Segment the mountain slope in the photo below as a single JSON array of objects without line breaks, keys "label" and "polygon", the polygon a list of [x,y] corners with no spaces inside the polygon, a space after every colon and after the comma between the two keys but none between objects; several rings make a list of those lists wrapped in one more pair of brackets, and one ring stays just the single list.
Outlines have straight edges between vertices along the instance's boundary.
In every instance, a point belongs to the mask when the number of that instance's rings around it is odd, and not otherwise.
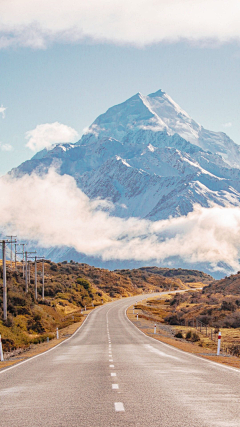
[{"label": "mountain slope", "polygon": [[[91,199],[98,198],[110,200],[115,207],[109,214],[125,218],[134,217],[156,220],[185,215],[193,210],[193,205],[197,203],[204,207],[210,207],[213,203],[222,206],[240,206],[240,147],[231,140],[225,133],[208,131],[197,123],[166,94],[161,91],[145,96],[139,93],[121,104],[114,106],[96,119],[77,144],[56,144],[49,150],[44,149],[31,159],[10,172],[17,177],[34,172],[44,175],[52,165],[56,167],[60,174],[67,174],[74,177],[78,185]],[[58,260],[57,256],[55,251],[54,259]]]}]

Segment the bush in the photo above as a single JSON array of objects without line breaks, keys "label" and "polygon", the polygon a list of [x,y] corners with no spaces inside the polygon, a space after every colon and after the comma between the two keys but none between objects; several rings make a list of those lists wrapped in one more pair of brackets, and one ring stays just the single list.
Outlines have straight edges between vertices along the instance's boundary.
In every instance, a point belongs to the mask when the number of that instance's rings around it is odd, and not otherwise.
[{"label": "bush", "polygon": [[174,336],[177,338],[183,338],[182,332],[180,331],[178,331]]},{"label": "bush", "polygon": [[77,283],[82,286],[87,290],[89,290],[91,287],[91,283],[87,280],[83,278],[77,278]]},{"label": "bush", "polygon": [[186,340],[193,342],[201,341],[200,340],[200,338],[198,334],[197,333],[190,330],[186,333]]},{"label": "bush", "polygon": [[227,316],[225,318],[222,323],[223,325],[223,327],[230,328],[240,328],[240,314],[239,312],[235,312],[237,313],[230,314]]},{"label": "bush", "polygon": [[234,303],[230,302],[224,300],[221,305],[221,309],[220,307],[221,310],[230,311],[235,311],[236,309],[236,307]]},{"label": "bush", "polygon": [[180,325],[181,323],[181,322],[177,315],[175,314],[171,314],[169,315],[166,317],[165,317],[164,321],[167,323],[171,325]]}]

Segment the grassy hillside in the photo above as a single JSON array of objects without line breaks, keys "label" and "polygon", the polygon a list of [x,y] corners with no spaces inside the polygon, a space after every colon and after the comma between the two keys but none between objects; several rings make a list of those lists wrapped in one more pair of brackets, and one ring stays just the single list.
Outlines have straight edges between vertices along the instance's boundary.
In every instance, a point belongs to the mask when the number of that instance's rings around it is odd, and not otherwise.
[{"label": "grassy hillside", "polygon": [[219,329],[221,329],[224,344],[232,354],[240,355],[240,273],[230,276],[218,281],[213,281],[210,285],[206,286],[201,290],[195,291],[191,290],[184,293],[177,293],[174,295],[168,295],[160,299],[154,299],[143,304],[139,304],[137,307],[143,318],[172,326],[173,333],[176,332],[178,338],[188,337],[185,339],[196,341],[202,346],[206,346],[210,348],[212,344],[210,339],[206,337],[206,328],[204,325],[202,333],[193,329],[196,327],[196,321],[212,328],[213,335],[213,339]]},{"label": "grassy hillside", "polygon": [[[32,264],[31,278],[29,292],[25,294],[25,281],[22,275],[20,263],[17,271],[7,271],[8,302],[8,318],[6,322],[0,321],[0,330],[4,351],[9,351],[15,348],[27,346],[31,343],[37,343],[53,337],[57,327],[62,328],[80,320],[83,315],[81,311],[85,306],[89,308],[110,301],[114,298],[125,297],[151,291],[159,291],[171,289],[181,289],[187,286],[181,279],[185,278],[192,283],[192,277],[207,279],[199,271],[197,275],[191,271],[181,270],[181,274],[176,270],[160,269],[152,267],[129,270],[119,270],[112,272],[108,270],[92,267],[86,264],[70,263],[64,262],[56,264],[46,260],[45,265],[45,301],[41,300],[42,288],[41,270],[38,274],[38,301],[34,300],[34,268]],[[2,293],[0,299],[0,318],[3,319],[2,304]],[[2,269],[0,265],[0,283],[2,286]],[[172,276],[166,278],[166,274]]]}]

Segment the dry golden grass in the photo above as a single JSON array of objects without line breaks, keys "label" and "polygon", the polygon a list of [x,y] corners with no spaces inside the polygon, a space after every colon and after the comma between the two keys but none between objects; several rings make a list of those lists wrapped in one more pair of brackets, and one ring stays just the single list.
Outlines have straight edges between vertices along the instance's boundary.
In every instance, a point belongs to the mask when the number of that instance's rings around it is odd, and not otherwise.
[{"label": "dry golden grass", "polygon": [[[81,321],[73,324],[64,328],[59,331],[59,339],[54,338],[48,342],[44,342],[39,344],[31,345],[29,349],[25,351],[18,356],[2,362],[0,362],[0,370],[15,364],[39,354],[43,353],[48,350],[54,347],[71,336],[82,324],[85,319],[85,315],[84,317]],[[89,309],[87,312],[86,310],[86,315],[90,313]]]},{"label": "dry golden grass", "polygon": [[[145,306],[143,312],[138,304],[133,314],[133,306],[129,307],[127,311],[127,316],[142,332],[151,337],[165,343],[173,346],[181,350],[203,357],[216,362],[225,364],[233,367],[240,368],[240,358],[224,354],[218,356],[216,355],[217,347],[217,341],[215,342],[211,341],[211,339],[198,331],[197,332],[200,338],[200,342],[189,342],[185,340],[176,338],[174,336],[176,332],[181,331],[184,337],[187,331],[191,330],[196,332],[195,328],[171,325],[164,325],[161,329],[161,324],[157,323],[157,334],[154,334],[154,329],[155,321],[160,320],[158,319],[153,320],[145,315]],[[240,338],[240,330],[236,331],[236,329],[232,330],[223,329],[222,332],[222,343],[234,342],[230,340],[235,340]],[[137,318],[137,312],[138,314],[138,321]],[[160,298],[164,298],[164,296]]]}]

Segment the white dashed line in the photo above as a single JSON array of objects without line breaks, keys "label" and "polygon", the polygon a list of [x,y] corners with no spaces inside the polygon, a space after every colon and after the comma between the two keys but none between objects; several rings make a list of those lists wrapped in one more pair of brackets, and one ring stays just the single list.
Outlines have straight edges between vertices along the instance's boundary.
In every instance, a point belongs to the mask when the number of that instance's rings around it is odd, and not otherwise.
[{"label": "white dashed line", "polygon": [[125,411],[124,406],[122,402],[115,402],[114,405],[115,406],[115,410],[116,412],[120,412]]},{"label": "white dashed line", "polygon": [[109,362],[113,362],[113,359],[109,359]]},{"label": "white dashed line", "polygon": [[112,365],[109,365],[110,368],[114,368],[114,365],[110,364]]},{"label": "white dashed line", "polygon": [[116,373],[111,373],[111,377],[115,377],[116,375]]},{"label": "white dashed line", "polygon": [[119,385],[117,384],[112,384],[112,389],[119,389]]}]

